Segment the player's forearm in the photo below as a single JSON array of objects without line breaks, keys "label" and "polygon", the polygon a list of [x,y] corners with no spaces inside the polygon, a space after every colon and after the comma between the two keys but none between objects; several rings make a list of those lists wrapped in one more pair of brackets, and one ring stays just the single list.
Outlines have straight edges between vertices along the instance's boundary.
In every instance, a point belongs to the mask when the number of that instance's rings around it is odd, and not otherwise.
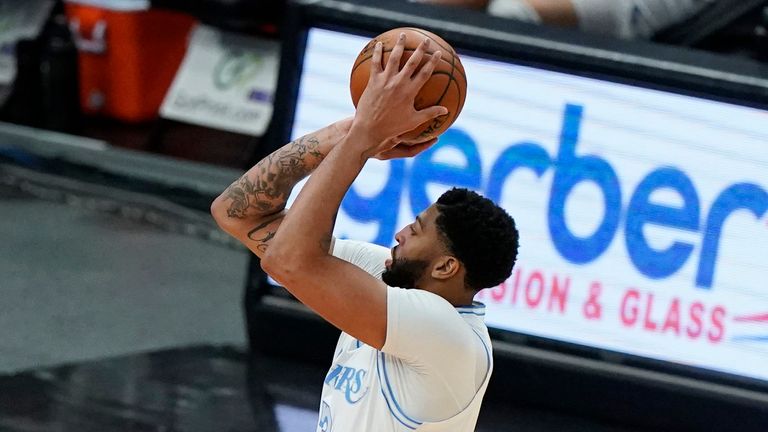
[{"label": "player's forearm", "polygon": [[211,208],[212,213],[218,221],[229,223],[252,223],[279,212],[284,208],[294,186],[305,177],[312,173],[333,147],[344,135],[344,130],[335,123],[315,132],[306,135],[285,145],[260,161],[226,189],[214,202]]},{"label": "player's forearm", "polygon": [[295,267],[304,265],[311,268],[316,259],[322,259],[328,256],[334,221],[343,197],[365,164],[366,157],[353,140],[365,140],[371,138],[353,132],[343,139],[308,181],[293,204],[290,212],[283,221],[280,229],[276,234],[274,244],[262,262],[265,269],[291,273],[311,275]]}]

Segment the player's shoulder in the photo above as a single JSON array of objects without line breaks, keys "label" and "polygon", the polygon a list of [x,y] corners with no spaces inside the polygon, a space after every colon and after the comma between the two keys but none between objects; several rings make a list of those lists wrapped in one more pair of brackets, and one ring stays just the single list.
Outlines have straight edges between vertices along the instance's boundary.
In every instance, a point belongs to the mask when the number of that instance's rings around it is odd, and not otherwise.
[{"label": "player's shoulder", "polygon": [[341,239],[335,239],[332,248],[332,255],[338,258],[346,261],[364,270],[375,277],[379,277],[385,271],[385,262],[391,255],[390,250],[382,246],[362,241]]},{"label": "player's shoulder", "polygon": [[388,287],[388,297],[391,296],[392,300],[402,304],[407,304],[425,314],[433,315],[438,314],[443,316],[448,315],[459,318],[460,316],[455,307],[443,297],[432,292],[420,289],[408,289],[393,287]]},{"label": "player's shoulder", "polygon": [[389,249],[380,245],[368,242],[358,240],[334,238],[332,249],[333,254],[337,256],[342,255],[349,255],[363,253],[378,254],[376,255],[389,254]]}]

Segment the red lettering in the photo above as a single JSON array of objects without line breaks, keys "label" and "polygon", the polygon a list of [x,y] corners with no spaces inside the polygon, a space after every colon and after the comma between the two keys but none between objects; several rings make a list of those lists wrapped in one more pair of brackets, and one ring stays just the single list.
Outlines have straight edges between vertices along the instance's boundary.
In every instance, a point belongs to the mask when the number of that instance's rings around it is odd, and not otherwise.
[{"label": "red lettering", "polygon": [[[639,291],[631,289],[627,290],[622,300],[620,313],[622,322],[627,327],[633,326],[636,323],[638,315],[638,308],[637,303],[640,297]],[[633,300],[632,305],[627,309],[631,298]]]},{"label": "red lettering", "polygon": [[[642,317],[642,327],[644,331],[662,334],[670,333],[676,336],[684,336],[693,341],[704,336],[712,343],[719,343],[725,339],[726,310],[722,305],[711,308],[699,301],[688,303],[677,297],[671,298],[668,304],[658,303],[662,301],[651,293],[642,292],[632,287],[625,292],[621,302],[620,311],[620,317],[622,324],[626,327],[638,326]],[[653,309],[655,305],[658,312],[654,316]]]},{"label": "red lettering", "polygon": [[521,276],[522,272],[522,268],[518,268],[518,269],[515,276],[514,286],[512,294],[511,304],[516,306],[517,302],[517,297],[519,290]]},{"label": "red lettering", "polygon": [[499,285],[491,290],[491,299],[497,303],[502,301],[506,293],[506,280]]},{"label": "red lettering", "polygon": [[665,321],[662,328],[662,334],[668,330],[672,329],[677,336],[680,332],[680,302],[678,298],[675,298],[670,305]]},{"label": "red lettering", "polygon": [[527,303],[530,308],[534,308],[538,306],[543,296],[544,286],[544,278],[541,272],[535,270],[529,277],[526,286],[526,291],[525,295]]},{"label": "red lettering", "polygon": [[710,342],[715,343],[719,343],[723,339],[724,333],[724,329],[723,320],[726,313],[725,309],[721,306],[717,306],[712,310],[711,317],[712,326],[708,333],[708,338]]},{"label": "red lettering", "polygon": [[649,293],[647,296],[646,308],[644,318],[644,329],[651,331],[655,331],[657,328],[657,323],[653,322],[651,318],[654,299],[654,295]]},{"label": "red lettering", "polygon": [[697,339],[701,335],[702,329],[702,321],[701,317],[704,309],[704,305],[700,302],[694,302],[690,308],[690,312],[691,324],[688,325],[686,331],[687,335],[692,339]]},{"label": "red lettering", "polygon": [[554,275],[553,278],[551,296],[550,294],[548,305],[548,310],[552,311],[556,301],[557,305],[561,314],[565,313],[565,308],[567,300],[568,291],[570,286],[570,277],[566,277],[564,285],[561,287],[557,275]]}]

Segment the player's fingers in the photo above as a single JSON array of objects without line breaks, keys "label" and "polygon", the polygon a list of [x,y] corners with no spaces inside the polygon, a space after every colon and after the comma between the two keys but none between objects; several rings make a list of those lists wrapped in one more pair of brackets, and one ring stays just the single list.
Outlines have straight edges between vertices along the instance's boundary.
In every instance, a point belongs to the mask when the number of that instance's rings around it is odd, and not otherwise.
[{"label": "player's fingers", "polygon": [[404,66],[401,72],[404,76],[411,78],[418,67],[421,63],[424,56],[425,52],[428,48],[430,44],[430,38],[425,38],[420,44],[408,60]]},{"label": "player's fingers", "polygon": [[438,138],[433,138],[425,142],[408,146],[408,157],[412,157],[417,155],[429,148],[437,142]]},{"label": "player's fingers", "polygon": [[373,78],[377,74],[382,73],[382,64],[383,46],[382,42],[378,41],[374,46],[373,54],[371,58],[370,77]]},{"label": "player's fingers", "polygon": [[413,81],[415,85],[420,88],[428,81],[441,58],[441,51],[437,51],[431,55],[430,59],[419,71],[415,76]]},{"label": "player's fingers", "polygon": [[394,159],[400,157],[399,155],[399,151],[398,147],[402,145],[399,145],[394,148],[381,152],[376,155],[375,156],[376,159],[383,160],[387,160]]},{"label": "player's fingers", "polygon": [[397,41],[391,52],[386,66],[385,67],[385,72],[392,76],[396,75],[399,70],[400,61],[404,50],[406,35],[405,37],[405,33],[400,33]]},{"label": "player's fingers", "polygon": [[435,138],[428,141],[421,143],[411,145],[406,143],[401,143],[389,150],[379,153],[375,158],[382,160],[387,160],[401,158],[412,157],[422,152],[434,144],[438,140]]},{"label": "player's fingers", "polygon": [[417,117],[415,120],[421,124],[441,116],[447,115],[449,111],[446,107],[440,106],[433,106],[416,112]]},{"label": "player's fingers", "polygon": [[405,145],[399,143],[397,146],[379,153],[374,156],[376,159],[383,160],[389,160],[398,158],[403,157],[401,147]]}]

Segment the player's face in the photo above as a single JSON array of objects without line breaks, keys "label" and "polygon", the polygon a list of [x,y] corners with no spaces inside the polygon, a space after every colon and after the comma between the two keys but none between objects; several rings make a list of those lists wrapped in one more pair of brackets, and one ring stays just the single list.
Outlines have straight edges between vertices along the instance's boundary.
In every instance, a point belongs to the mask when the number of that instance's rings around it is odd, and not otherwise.
[{"label": "player's face", "polygon": [[392,260],[387,260],[385,272],[381,276],[386,285],[403,288],[417,288],[421,279],[425,276],[432,260],[443,253],[438,231],[435,221],[438,215],[438,209],[433,205],[417,216],[412,223],[406,226],[397,233],[395,237],[397,244],[392,250]]}]

